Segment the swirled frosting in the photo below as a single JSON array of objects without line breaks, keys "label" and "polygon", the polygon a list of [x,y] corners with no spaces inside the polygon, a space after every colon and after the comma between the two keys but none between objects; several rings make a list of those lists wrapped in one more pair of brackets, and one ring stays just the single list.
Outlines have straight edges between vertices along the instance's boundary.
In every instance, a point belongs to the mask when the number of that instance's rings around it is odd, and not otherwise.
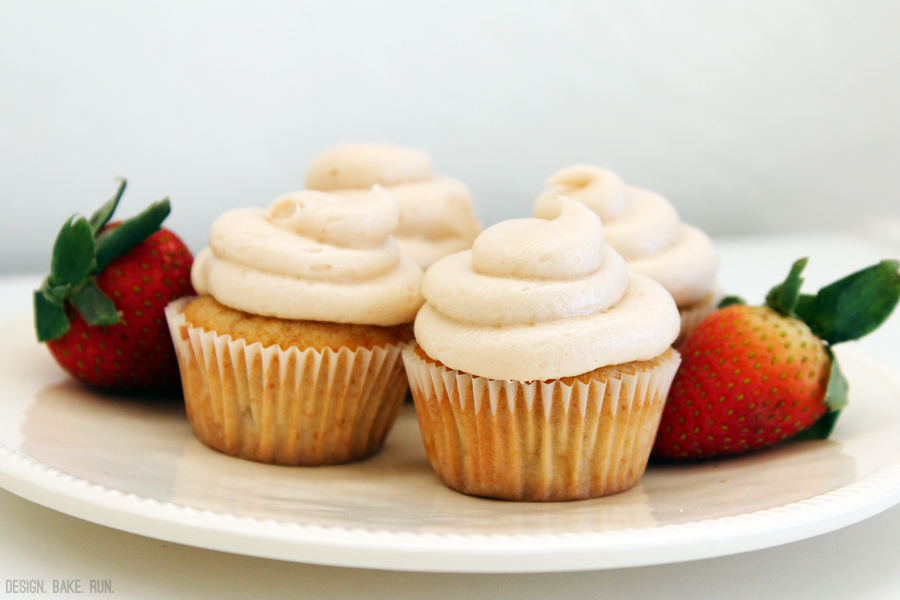
[{"label": "swirled frosting", "polygon": [[607,243],[619,252],[632,270],[658,282],[672,295],[679,307],[686,307],[700,301],[714,289],[718,266],[717,252],[709,237],[697,228],[680,222],[677,211],[665,198],[651,191],[627,185],[616,173],[598,167],[578,165],[560,170],[547,181],[549,187],[537,199],[534,216],[550,220],[560,214],[560,195],[576,199],[602,218]]},{"label": "swirled frosting", "polygon": [[307,172],[306,185],[310,190],[335,191],[346,196],[349,190],[368,190],[374,183],[383,186],[396,198],[399,208],[399,219],[394,235],[402,252],[410,256],[424,269],[438,259],[451,253],[470,248],[481,227],[473,212],[471,197],[465,185],[454,179],[433,173],[430,155],[418,150],[383,144],[342,144],[324,152],[314,159]]},{"label": "swirled frosting", "polygon": [[192,283],[198,293],[212,295],[220,304],[255,314],[283,318],[388,326],[412,322],[423,301],[421,293],[422,270],[408,257],[401,254],[391,234],[397,223],[398,211],[395,199],[382,188],[374,185],[370,192],[351,198],[314,191],[295,192],[279,197],[265,209],[252,208],[233,210],[222,215],[212,225],[208,247],[199,253],[192,268]]},{"label": "swirled frosting", "polygon": [[670,295],[659,284],[643,276],[631,273],[622,257],[604,242],[604,231],[598,216],[579,203],[565,198],[559,200],[560,214],[552,221],[530,218],[502,222],[483,231],[471,249],[438,260],[425,274],[422,290],[426,300],[414,323],[417,342],[428,355],[451,368],[493,379],[526,381],[551,379],[582,374],[603,366],[650,359],[662,354],[676,338],[680,324],[678,311]]}]

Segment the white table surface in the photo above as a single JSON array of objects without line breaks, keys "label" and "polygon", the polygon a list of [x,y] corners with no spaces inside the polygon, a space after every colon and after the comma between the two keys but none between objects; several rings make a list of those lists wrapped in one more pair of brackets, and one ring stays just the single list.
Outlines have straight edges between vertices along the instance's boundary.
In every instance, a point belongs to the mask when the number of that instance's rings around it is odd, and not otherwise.
[{"label": "white table surface", "polygon": [[[52,580],[79,579],[85,592],[79,598],[104,597],[87,593],[89,579],[108,580],[118,598],[458,598],[582,598],[751,599],[900,599],[900,505],[860,523],[818,537],[778,547],[731,556],[670,565],[589,572],[514,575],[406,573],[305,565],[204,550],[126,533],[61,514],[0,489],[0,593],[8,592],[9,579],[43,579],[48,593],[41,597],[65,597],[69,594],[52,594]],[[738,293],[755,302],[761,301],[769,287],[782,279],[795,257],[810,256],[806,291],[881,259],[900,257],[900,222],[888,221],[851,233],[717,240],[722,256],[722,281],[729,292]],[[857,344],[859,349],[900,373],[900,316],[895,314],[883,328]],[[36,276],[9,276],[0,278],[0,321],[29,311],[30,291],[40,279]],[[29,597],[6,593],[8,597]]]}]

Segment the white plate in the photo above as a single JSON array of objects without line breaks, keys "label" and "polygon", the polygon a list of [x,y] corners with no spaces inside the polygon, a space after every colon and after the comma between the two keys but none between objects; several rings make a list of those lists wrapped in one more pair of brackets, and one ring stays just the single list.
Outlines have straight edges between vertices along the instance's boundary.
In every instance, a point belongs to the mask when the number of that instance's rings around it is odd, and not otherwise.
[{"label": "white plate", "polygon": [[626,493],[596,500],[545,504],[513,503],[468,497],[441,486],[427,463],[412,409],[405,409],[381,454],[357,464],[319,468],[294,468],[263,465],[226,457],[201,445],[192,435],[179,403],[151,403],[92,393],[66,377],[34,341],[29,320],[21,319],[0,328],[0,486],[42,505],[100,524],[161,539],[230,552],[311,563],[404,570],[466,572],[525,572],[582,570],[677,562],[769,547],[824,533],[869,517],[900,501],[900,380],[854,352],[843,352],[843,365],[852,385],[851,404],[830,441],[797,443],[743,458],[684,466],[652,465],[639,485]]}]

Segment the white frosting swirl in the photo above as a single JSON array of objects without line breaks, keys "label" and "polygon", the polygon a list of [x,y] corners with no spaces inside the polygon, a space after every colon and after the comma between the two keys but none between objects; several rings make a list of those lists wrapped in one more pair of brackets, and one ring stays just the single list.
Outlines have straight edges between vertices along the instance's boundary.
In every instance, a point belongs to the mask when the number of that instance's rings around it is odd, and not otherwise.
[{"label": "white frosting swirl", "polygon": [[562,198],[560,215],[555,220],[521,219],[502,222],[482,232],[471,249],[440,259],[424,274],[423,291],[426,301],[415,320],[416,341],[428,355],[455,369],[493,379],[530,381],[551,379],[582,374],[603,366],[650,359],[662,354],[676,338],[681,320],[671,296],[658,284],[645,277],[630,273],[622,257],[604,242],[603,229],[599,217],[578,202]]},{"label": "white frosting swirl", "polygon": [[709,237],[697,228],[681,223],[677,211],[665,198],[651,191],[627,185],[613,172],[598,167],[577,165],[560,170],[548,180],[549,188],[540,195],[536,203],[534,213],[539,218],[552,219],[560,213],[559,195],[564,195],[582,203],[602,218],[606,235],[606,242],[620,253],[633,271],[647,276],[661,284],[673,297],[679,307],[686,307],[703,299],[714,288],[718,266],[717,252]]},{"label": "white frosting swirl", "polygon": [[266,210],[253,208],[233,210],[220,216],[211,227],[208,247],[199,253],[192,268],[192,282],[197,293],[213,295],[223,305],[255,314],[284,318],[388,326],[412,321],[423,300],[420,292],[422,271],[411,259],[402,255],[390,235],[398,219],[397,205],[391,194],[375,185],[370,192],[349,198],[313,191],[296,192],[279,197]]},{"label": "white frosting swirl", "polygon": [[464,184],[452,178],[433,174],[429,155],[419,150],[383,144],[342,144],[324,152],[314,159],[307,172],[306,183],[309,189],[338,192],[346,197],[356,190],[367,191],[374,183],[383,186],[396,198],[399,208],[399,219],[394,235],[402,253],[409,255],[424,269],[441,257],[470,247],[481,228],[473,212],[471,196]]}]

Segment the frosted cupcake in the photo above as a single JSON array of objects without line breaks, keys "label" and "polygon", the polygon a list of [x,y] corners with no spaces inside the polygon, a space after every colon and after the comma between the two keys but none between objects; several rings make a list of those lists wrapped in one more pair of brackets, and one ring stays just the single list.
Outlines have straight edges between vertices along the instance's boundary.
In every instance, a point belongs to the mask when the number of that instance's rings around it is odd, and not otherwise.
[{"label": "frosted cupcake", "polygon": [[266,209],[233,210],[216,219],[210,231],[209,246],[198,255],[192,268],[192,283],[201,297],[174,302],[166,309],[180,367],[188,417],[198,440],[229,455],[263,462],[292,465],[322,465],[356,460],[377,452],[395,420],[408,386],[399,352],[411,339],[411,323],[423,300],[420,291],[422,271],[411,259],[402,255],[390,235],[398,219],[397,202],[379,187],[354,200],[310,190],[281,196]]},{"label": "frosted cupcake", "polygon": [[415,321],[416,346],[407,347],[403,353],[426,451],[438,476],[447,486],[468,494],[514,500],[543,501],[591,498],[623,491],[635,485],[644,472],[671,381],[681,358],[670,346],[679,332],[679,314],[671,296],[653,280],[630,272],[619,253],[605,244],[600,218],[580,203],[561,198],[561,213],[555,220],[521,219],[503,222],[483,231],[472,248],[437,261],[426,273],[423,283],[424,304]]},{"label": "frosted cupcake", "polygon": [[433,173],[431,160],[428,154],[419,150],[383,144],[342,144],[328,150],[314,159],[307,172],[306,184],[309,189],[333,192],[346,195],[359,191],[366,192],[374,183],[383,186],[396,198],[399,206],[399,221],[394,234],[401,251],[411,257],[424,269],[441,257],[469,248],[481,229],[473,210],[471,197],[465,185],[454,179]]},{"label": "frosted cupcake", "polygon": [[607,242],[625,259],[631,269],[658,282],[673,296],[681,315],[682,325],[676,345],[707,315],[715,309],[720,297],[716,287],[718,260],[716,249],[707,235],[695,227],[682,223],[674,206],[664,198],[654,192],[625,184],[619,176],[608,170],[593,166],[577,165],[558,171],[547,182],[549,186],[535,202],[534,216],[551,220],[560,212],[559,194],[585,204],[602,219]]}]

